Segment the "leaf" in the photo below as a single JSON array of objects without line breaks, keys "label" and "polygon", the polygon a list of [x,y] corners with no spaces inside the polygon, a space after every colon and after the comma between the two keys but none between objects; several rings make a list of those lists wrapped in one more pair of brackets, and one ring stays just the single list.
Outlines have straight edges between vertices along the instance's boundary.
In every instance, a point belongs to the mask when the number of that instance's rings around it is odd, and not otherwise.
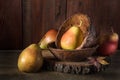
[{"label": "leaf", "polygon": [[109,64],[105,59],[104,61],[105,57],[98,57],[97,60],[100,64],[104,65],[108,65]]},{"label": "leaf", "polygon": [[107,58],[105,57],[98,57],[97,59],[99,60]]}]

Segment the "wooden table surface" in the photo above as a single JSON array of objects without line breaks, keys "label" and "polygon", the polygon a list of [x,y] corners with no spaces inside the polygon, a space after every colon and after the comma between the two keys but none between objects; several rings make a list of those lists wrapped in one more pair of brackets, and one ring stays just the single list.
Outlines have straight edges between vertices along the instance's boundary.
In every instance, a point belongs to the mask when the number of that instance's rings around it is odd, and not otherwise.
[{"label": "wooden table surface", "polygon": [[70,74],[55,72],[47,71],[43,71],[36,73],[25,73],[19,72],[19,70],[17,68],[17,63],[18,55],[19,55],[21,51],[19,50],[12,50],[2,51],[1,49],[0,54],[0,80],[120,80],[120,51],[119,51],[114,55],[110,58],[112,59],[111,64],[108,69],[105,70],[107,71],[100,72],[95,74],[85,75],[80,75]]}]

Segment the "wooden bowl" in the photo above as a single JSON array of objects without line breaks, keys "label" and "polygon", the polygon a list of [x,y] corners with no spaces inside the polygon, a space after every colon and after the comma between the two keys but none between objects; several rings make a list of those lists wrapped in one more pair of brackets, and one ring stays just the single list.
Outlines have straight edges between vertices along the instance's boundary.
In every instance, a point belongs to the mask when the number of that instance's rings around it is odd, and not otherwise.
[{"label": "wooden bowl", "polygon": [[87,48],[79,50],[68,50],[58,49],[55,44],[55,42],[48,44],[48,48],[53,55],[58,59],[64,61],[81,61],[87,58],[88,57],[92,56],[92,54],[96,51],[97,47]]}]

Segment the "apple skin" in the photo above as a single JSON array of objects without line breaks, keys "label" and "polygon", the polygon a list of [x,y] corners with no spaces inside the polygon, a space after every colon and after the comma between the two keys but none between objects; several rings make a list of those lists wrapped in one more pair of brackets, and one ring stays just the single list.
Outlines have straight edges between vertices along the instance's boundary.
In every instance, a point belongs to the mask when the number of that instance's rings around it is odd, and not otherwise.
[{"label": "apple skin", "polygon": [[114,42],[108,41],[109,42],[104,42],[104,43],[100,45],[98,49],[99,55],[105,56],[109,56],[115,54],[116,51],[118,46],[118,42]]},{"label": "apple skin", "polygon": [[105,40],[101,41],[101,43],[99,45],[98,51],[99,55],[105,56],[109,56],[115,54],[116,51],[118,46],[119,37],[117,33],[111,32],[113,33],[109,34],[106,36],[100,37],[104,39]]}]

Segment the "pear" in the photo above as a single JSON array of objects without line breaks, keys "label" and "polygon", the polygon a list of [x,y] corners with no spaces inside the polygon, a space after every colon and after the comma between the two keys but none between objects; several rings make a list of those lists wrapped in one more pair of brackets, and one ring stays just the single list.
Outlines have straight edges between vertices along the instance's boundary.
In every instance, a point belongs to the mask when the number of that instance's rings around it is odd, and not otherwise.
[{"label": "pear", "polygon": [[57,30],[53,29],[48,30],[47,32],[42,38],[39,43],[38,43],[40,48],[43,49],[47,49],[47,45],[50,43],[55,41],[56,40]]},{"label": "pear", "polygon": [[60,45],[61,43],[61,48],[68,50],[73,50],[79,46],[82,42],[83,40],[83,36],[82,32],[80,28],[76,26],[73,26],[71,27],[65,32],[61,38]]},{"label": "pear", "polygon": [[38,72],[36,71],[40,70],[40,68],[41,68],[43,63],[43,59],[40,48],[39,47],[37,44],[32,44],[30,45],[22,51],[20,55],[19,54],[18,63],[18,69],[23,72]]}]

